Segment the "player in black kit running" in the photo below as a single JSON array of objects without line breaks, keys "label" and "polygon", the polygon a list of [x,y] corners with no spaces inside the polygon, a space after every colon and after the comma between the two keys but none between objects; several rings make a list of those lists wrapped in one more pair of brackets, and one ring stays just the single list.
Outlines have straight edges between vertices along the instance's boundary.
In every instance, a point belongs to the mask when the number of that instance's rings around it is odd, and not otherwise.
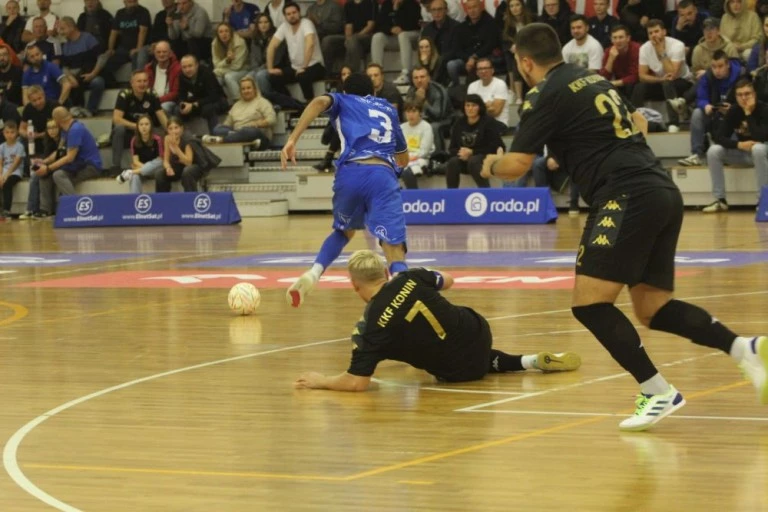
[{"label": "player in black kit running", "polygon": [[581,365],[577,354],[542,352],[532,355],[510,355],[492,348],[492,334],[487,320],[472,309],[452,304],[438,292],[453,285],[453,279],[447,273],[421,268],[416,268],[401,272],[389,281],[385,262],[375,253],[368,250],[354,252],[349,261],[348,269],[355,291],[368,304],[352,335],[354,346],[348,371],[335,376],[327,376],[314,372],[301,375],[294,385],[299,388],[329,389],[343,391],[363,391],[367,389],[377,364],[386,359],[401,361],[428,372],[441,381],[458,382],[482,379],[488,373],[500,373],[536,369],[549,372],[575,370]]},{"label": "player in black kit running", "polygon": [[647,327],[685,337],[698,344],[722,350],[735,358],[757,389],[760,401],[768,403],[766,372],[768,365],[768,337],[740,338],[702,308],[673,298],[675,252],[683,217],[682,195],[648,146],[639,127],[642,117],[625,103],[609,81],[577,66],[563,63],[560,43],[554,30],[545,24],[532,23],[517,33],[515,55],[521,75],[532,88],[523,102],[521,120],[509,153],[503,156],[491,155],[484,162],[483,175],[514,179],[528,171],[534,158],[546,143],[550,153],[570,175],[590,209],[577,254],[572,310],[574,315],[640,384],[635,414],[619,424],[622,430],[644,430],[685,404],[683,396],[661,376],[649,358],[633,324],[613,303],[624,286],[629,287],[636,317]]}]

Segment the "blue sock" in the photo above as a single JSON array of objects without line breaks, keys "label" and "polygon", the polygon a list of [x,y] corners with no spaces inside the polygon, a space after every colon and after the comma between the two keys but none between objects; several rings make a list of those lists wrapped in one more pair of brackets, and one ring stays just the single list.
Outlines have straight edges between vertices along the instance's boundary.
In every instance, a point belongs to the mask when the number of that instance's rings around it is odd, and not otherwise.
[{"label": "blue sock", "polygon": [[403,272],[407,270],[408,270],[408,268],[407,264],[403,261],[395,261],[397,262],[392,262],[389,267],[389,269],[390,275],[394,275],[393,276],[397,273]]},{"label": "blue sock", "polygon": [[315,260],[315,263],[322,265],[324,270],[337,259],[349,241],[342,231],[335,230],[325,240]]}]

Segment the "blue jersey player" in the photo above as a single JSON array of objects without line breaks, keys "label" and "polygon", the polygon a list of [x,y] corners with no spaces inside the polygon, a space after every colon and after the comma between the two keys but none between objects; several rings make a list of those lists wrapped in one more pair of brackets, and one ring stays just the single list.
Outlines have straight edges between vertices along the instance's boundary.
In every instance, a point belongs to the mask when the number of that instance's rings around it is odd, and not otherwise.
[{"label": "blue jersey player", "polygon": [[328,94],[314,98],[306,108],[280,154],[284,169],[290,159],[295,165],[296,143],[309,124],[323,112],[327,112],[340,137],[341,150],[334,182],[333,209],[333,232],[326,238],[311,269],[303,274],[289,289],[286,296],[289,304],[299,308],[305,297],[316,285],[325,269],[337,258],[357,230],[367,228],[380,242],[392,274],[406,270],[405,257],[406,232],[402,201],[398,179],[399,169],[408,163],[408,150],[395,108],[386,100],[372,96],[373,86],[369,77],[356,73],[349,76],[343,84],[344,94]]}]

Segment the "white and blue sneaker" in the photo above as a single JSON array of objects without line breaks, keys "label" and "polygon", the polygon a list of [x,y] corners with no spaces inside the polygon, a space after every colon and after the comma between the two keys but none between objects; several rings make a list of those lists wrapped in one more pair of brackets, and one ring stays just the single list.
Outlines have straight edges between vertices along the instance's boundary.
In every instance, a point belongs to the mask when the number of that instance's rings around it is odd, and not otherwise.
[{"label": "white and blue sneaker", "polygon": [[621,422],[619,426],[620,430],[627,431],[642,431],[646,430],[662,419],[685,405],[685,400],[682,395],[674,386],[670,386],[669,392],[662,394],[651,395],[641,394],[637,396],[636,403],[636,409],[634,415]]},{"label": "white and blue sneaker", "polygon": [[752,382],[756,389],[758,394],[758,398],[761,403],[768,405],[768,337],[756,337],[751,340],[747,353],[743,358],[739,364],[746,378]]}]

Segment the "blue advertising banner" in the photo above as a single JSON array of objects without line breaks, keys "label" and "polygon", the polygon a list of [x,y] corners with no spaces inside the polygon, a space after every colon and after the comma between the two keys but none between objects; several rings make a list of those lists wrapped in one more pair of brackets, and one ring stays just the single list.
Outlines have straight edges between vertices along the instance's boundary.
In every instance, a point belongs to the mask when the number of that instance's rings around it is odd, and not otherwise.
[{"label": "blue advertising banner", "polygon": [[239,223],[241,218],[231,192],[217,192],[201,193],[187,192],[189,193],[131,194],[80,196],[61,196],[59,203],[54,226],[58,228],[112,226],[163,225],[202,225]]},{"label": "blue advertising banner", "polygon": [[763,187],[761,191],[760,197],[757,210],[756,219],[757,222],[768,222],[768,187]]},{"label": "blue advertising banner", "polygon": [[558,216],[548,188],[490,188],[486,189],[454,189],[402,190],[404,213],[407,225],[428,224],[542,224],[554,221]]}]

